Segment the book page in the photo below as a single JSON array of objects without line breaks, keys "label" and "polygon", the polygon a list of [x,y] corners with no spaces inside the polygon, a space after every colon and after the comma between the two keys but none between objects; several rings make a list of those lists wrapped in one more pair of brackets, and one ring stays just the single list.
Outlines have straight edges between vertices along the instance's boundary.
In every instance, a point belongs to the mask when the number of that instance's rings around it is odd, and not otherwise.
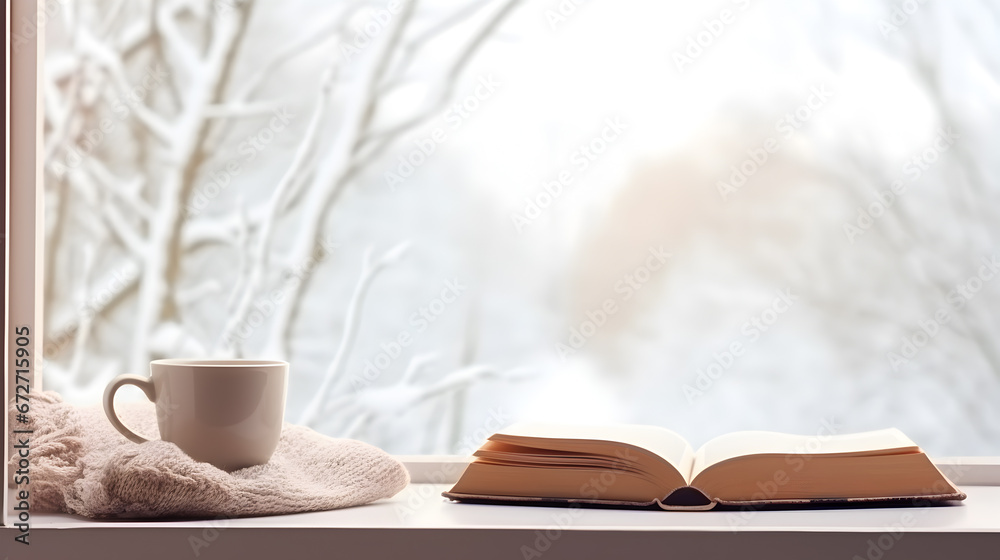
[{"label": "book page", "polygon": [[517,423],[497,432],[500,441],[503,435],[532,438],[610,441],[623,443],[642,448],[668,461],[684,476],[690,474],[694,459],[694,450],[686,440],[675,432],[662,427],[635,425],[567,425],[545,423]]},{"label": "book page", "polygon": [[852,434],[834,435],[811,435],[807,436],[761,431],[736,432],[717,437],[706,443],[696,452],[692,472],[692,478],[709,466],[736,457],[758,454],[778,454],[782,455],[803,454],[859,454],[872,455],[918,451],[919,447],[898,429],[891,428],[882,430]]}]

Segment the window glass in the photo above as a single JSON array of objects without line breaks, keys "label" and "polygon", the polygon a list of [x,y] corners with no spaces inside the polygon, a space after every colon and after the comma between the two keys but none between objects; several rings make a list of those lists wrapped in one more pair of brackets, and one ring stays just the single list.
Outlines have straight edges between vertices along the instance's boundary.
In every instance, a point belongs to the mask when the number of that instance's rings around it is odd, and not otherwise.
[{"label": "window glass", "polygon": [[287,418],[333,436],[361,438],[395,453],[465,453],[487,434],[517,419],[641,423],[671,427],[697,445],[731,430],[769,430],[814,435],[896,427],[937,455],[1000,454],[1000,395],[998,201],[1000,126],[1000,16],[988,3],[709,2],[317,1],[112,2],[43,3],[46,213],[45,384],[75,403],[96,403],[106,383],[119,373],[146,373],[150,359],[166,357],[242,357],[290,361]]}]

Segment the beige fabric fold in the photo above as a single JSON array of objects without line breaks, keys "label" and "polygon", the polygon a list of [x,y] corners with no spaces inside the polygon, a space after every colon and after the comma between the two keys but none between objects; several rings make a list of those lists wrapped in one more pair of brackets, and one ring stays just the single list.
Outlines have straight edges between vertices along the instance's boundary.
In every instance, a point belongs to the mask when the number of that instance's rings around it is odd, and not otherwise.
[{"label": "beige fabric fold", "polygon": [[[30,453],[30,502],[33,511],[66,512],[93,518],[136,518],[229,517],[269,515],[336,509],[364,504],[395,495],[407,485],[410,477],[402,464],[378,448],[356,440],[328,438],[306,427],[285,424],[276,452],[268,463],[228,473],[206,463],[196,462],[171,443],[156,440],[138,445],[121,436],[110,424],[100,408],[68,405],[54,392],[32,393],[28,425],[17,421],[13,403],[8,409],[12,429],[32,429],[32,434],[11,434],[14,445],[27,436]],[[123,421],[138,432],[154,437],[158,434],[153,404],[137,403],[116,407]],[[7,483],[12,487],[18,456],[10,457],[11,476]]]}]

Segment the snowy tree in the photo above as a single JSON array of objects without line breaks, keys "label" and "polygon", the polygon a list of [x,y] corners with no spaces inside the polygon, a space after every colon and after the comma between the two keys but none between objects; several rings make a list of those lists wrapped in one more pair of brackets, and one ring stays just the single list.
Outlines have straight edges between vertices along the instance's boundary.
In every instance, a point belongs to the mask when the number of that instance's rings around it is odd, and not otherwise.
[{"label": "snowy tree", "polygon": [[[65,5],[50,33],[45,72],[46,177],[48,194],[45,298],[48,327],[45,352],[48,386],[71,395],[94,394],[113,373],[144,370],[152,358],[185,356],[295,358],[292,340],[304,302],[316,291],[315,273],[331,264],[338,244],[325,233],[344,191],[407,135],[442,114],[465,67],[514,9],[518,0],[476,1],[457,6],[422,5],[415,1],[389,2],[348,1],[304,7],[313,15],[304,20],[280,3],[237,0],[117,2],[93,0]],[[303,422],[318,425],[332,390],[340,382],[358,325],[364,291],[382,267],[402,254],[402,246],[364,272],[349,310],[342,339]],[[258,158],[267,160],[276,180],[269,185],[257,180],[227,208],[216,202],[248,167],[261,168]],[[277,80],[288,67],[300,69],[322,67],[306,87],[313,91],[296,97]],[[462,384],[444,379],[427,381],[425,396],[449,394]],[[451,57],[421,65],[422,54],[447,40]],[[266,343],[248,347],[247,340],[259,328],[266,329]],[[306,27],[288,40],[289,23]],[[277,151],[269,144],[292,141],[295,146]]]}]

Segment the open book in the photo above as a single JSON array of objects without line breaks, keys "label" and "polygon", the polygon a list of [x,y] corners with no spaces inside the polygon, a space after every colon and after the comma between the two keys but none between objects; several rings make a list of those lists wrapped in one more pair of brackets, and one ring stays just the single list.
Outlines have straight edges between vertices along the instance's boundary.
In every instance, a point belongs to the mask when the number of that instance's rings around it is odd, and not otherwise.
[{"label": "open book", "polygon": [[920,448],[896,428],[848,435],[802,436],[768,432],[737,432],[714,438],[696,451],[676,432],[653,426],[564,426],[545,424],[517,424],[489,437],[454,487],[443,495],[451,500],[477,502],[551,502],[638,506],[659,506],[664,509],[705,510],[721,505],[741,506],[746,505],[918,500],[925,501],[963,500],[966,496],[943,475]]}]

